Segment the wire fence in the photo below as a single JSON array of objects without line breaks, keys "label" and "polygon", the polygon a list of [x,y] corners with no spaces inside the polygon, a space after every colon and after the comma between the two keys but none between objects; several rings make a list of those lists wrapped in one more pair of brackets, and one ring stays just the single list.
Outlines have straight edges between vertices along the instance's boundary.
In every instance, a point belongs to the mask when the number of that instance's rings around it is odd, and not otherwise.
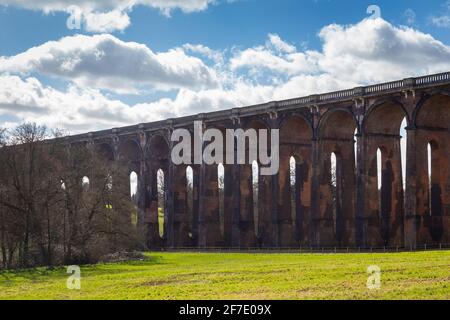
[{"label": "wire fence", "polygon": [[433,251],[444,250],[450,250],[450,244],[422,244],[424,245],[406,246],[361,247],[311,247],[307,246],[291,247],[216,247],[188,247],[166,248],[153,248],[152,251],[171,252],[188,252],[211,253],[384,253],[407,252]]}]

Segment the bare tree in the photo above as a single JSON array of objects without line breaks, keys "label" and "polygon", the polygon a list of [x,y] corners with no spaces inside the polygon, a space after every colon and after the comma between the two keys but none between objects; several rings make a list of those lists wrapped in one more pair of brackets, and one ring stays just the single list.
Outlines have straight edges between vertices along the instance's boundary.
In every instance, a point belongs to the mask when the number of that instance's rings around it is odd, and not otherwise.
[{"label": "bare tree", "polygon": [[[24,124],[11,131],[0,130],[0,245],[3,268],[43,265],[51,266],[65,262],[93,262],[104,254],[140,245],[141,241],[138,231],[132,227],[130,218],[133,208],[128,190],[121,187],[125,185],[129,187],[128,180],[119,163],[110,162],[86,145],[72,146],[66,144],[60,139],[47,139],[54,136],[61,137],[60,132],[50,132],[47,128],[33,124]],[[90,189],[83,188],[82,179],[85,174],[90,176]]]}]

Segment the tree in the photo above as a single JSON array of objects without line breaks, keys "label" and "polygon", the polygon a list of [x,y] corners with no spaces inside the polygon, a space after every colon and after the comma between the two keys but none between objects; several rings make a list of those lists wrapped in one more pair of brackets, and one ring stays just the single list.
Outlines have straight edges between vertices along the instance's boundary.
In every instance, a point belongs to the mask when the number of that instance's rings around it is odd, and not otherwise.
[{"label": "tree", "polygon": [[[126,185],[127,178],[121,164],[107,161],[100,153],[85,145],[67,145],[63,139],[54,139],[62,134],[58,131],[50,132],[47,128],[33,124],[24,124],[10,131],[0,130],[0,243],[3,268],[43,265],[52,266],[56,264],[74,262],[95,262],[101,255],[118,250],[139,246],[141,241],[138,231],[132,228],[130,216],[133,210],[129,192],[120,187]],[[91,181],[88,191],[82,184],[83,174],[90,174]]]}]

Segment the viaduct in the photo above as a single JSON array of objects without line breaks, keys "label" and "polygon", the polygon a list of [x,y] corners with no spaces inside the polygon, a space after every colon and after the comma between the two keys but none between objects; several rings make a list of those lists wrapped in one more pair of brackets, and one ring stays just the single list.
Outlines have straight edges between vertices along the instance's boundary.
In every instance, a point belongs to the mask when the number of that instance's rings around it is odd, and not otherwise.
[{"label": "viaduct", "polygon": [[[138,226],[144,230],[149,247],[185,248],[190,247],[259,247],[263,248],[334,247],[364,248],[389,246],[412,247],[450,243],[450,72],[323,94],[137,125],[66,137],[68,143],[84,143],[92,145],[106,154],[111,161],[121,161],[129,172],[136,172],[138,179],[137,196]],[[171,133],[178,128],[193,130],[195,121],[203,121],[204,128],[229,129],[280,129],[280,170],[276,176],[259,176],[257,200],[253,191],[252,165],[224,165],[224,188],[221,194],[218,185],[218,165],[192,165],[189,169],[193,174],[193,187],[189,194],[187,184],[187,165],[174,165],[171,161]],[[161,169],[164,173],[164,222],[158,219],[157,173]],[[401,147],[401,124],[406,120],[406,153]],[[292,184],[290,160],[295,158],[295,185]],[[402,150],[406,159],[406,168],[402,168]],[[159,223],[164,223],[164,233],[160,234]]]}]

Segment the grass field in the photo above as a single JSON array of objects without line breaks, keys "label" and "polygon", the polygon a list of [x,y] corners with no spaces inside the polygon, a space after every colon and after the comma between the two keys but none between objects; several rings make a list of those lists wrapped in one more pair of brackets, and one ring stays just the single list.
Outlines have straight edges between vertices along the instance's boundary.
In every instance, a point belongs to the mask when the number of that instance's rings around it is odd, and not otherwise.
[{"label": "grass field", "polygon": [[[81,267],[81,290],[67,290],[66,285],[67,275],[65,267],[52,270],[42,269],[0,272],[0,299],[450,299],[450,250],[429,252],[381,254],[255,254],[169,253],[148,253],[145,261],[87,266]],[[371,264],[381,267],[381,288],[377,290],[369,290],[366,285],[368,276],[367,269]]]}]

